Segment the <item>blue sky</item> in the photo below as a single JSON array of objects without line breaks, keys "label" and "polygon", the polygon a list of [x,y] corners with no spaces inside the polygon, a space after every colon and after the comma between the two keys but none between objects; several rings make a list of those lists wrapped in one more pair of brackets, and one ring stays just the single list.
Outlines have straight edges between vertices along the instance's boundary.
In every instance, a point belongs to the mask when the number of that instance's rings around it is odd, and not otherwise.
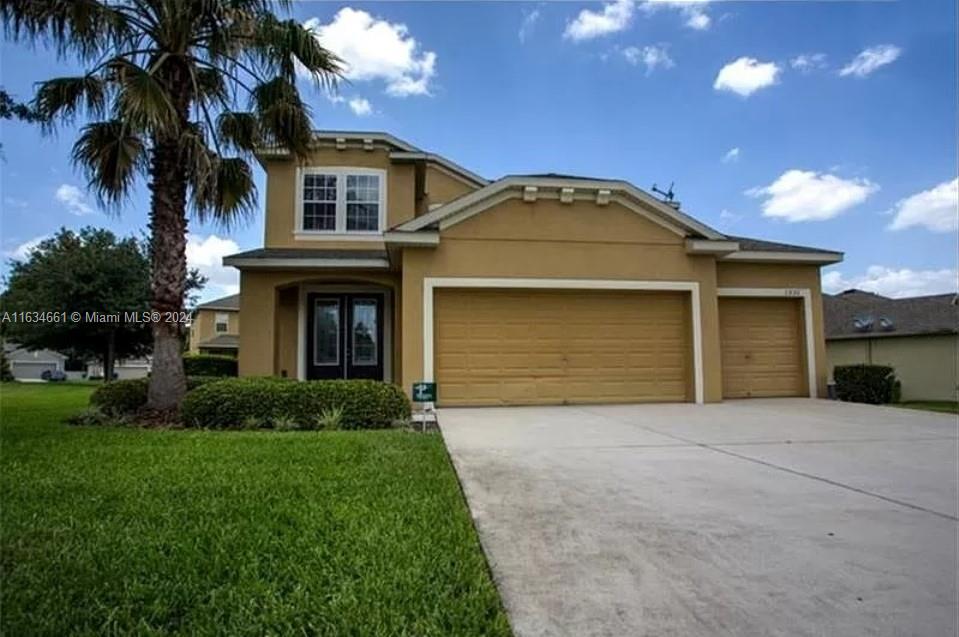
[{"label": "blue sky", "polygon": [[[899,296],[957,289],[957,163],[956,6],[952,0],[903,2],[687,2],[618,0],[610,3],[355,3],[299,2],[293,15],[313,27],[323,43],[346,59],[351,77],[334,97],[305,88],[317,128],[385,130],[491,178],[522,172],[561,172],[627,179],[642,188],[673,183],[684,210],[721,231],[845,251],[845,263],[824,270],[824,287],[830,291],[855,286]],[[125,234],[143,231],[149,202],[141,187],[118,218],[101,212],[68,161],[76,130],[68,127],[49,138],[25,123],[2,122],[0,249],[5,261],[61,226],[101,225]],[[191,224],[190,261],[211,277],[206,299],[236,290],[236,272],[218,265],[223,253],[262,246],[262,212],[246,226],[232,230]],[[2,82],[6,90],[26,99],[35,81],[79,70],[46,50],[2,44]]]}]

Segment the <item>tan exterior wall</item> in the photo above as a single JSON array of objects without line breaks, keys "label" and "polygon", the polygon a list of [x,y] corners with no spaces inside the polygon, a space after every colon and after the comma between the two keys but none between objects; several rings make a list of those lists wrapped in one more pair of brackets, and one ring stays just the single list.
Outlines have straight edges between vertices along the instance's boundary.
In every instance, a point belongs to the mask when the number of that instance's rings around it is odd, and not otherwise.
[{"label": "tan exterior wall", "polygon": [[272,375],[296,378],[299,340],[305,335],[299,334],[299,318],[300,286],[331,285],[342,286],[372,284],[388,288],[392,293],[392,377],[398,381],[401,367],[400,309],[402,305],[402,297],[397,276],[387,272],[348,272],[318,275],[300,271],[243,271],[241,275],[241,288],[240,313],[244,324],[258,326],[240,333],[239,372],[240,376],[259,376]]},{"label": "tan exterior wall", "polygon": [[514,199],[502,203],[445,231],[439,246],[434,249],[409,249],[404,251],[402,264],[404,329],[402,382],[404,387],[423,377],[423,279],[427,277],[507,277],[695,281],[700,284],[704,358],[704,395],[707,402],[721,399],[715,271],[714,259],[710,257],[692,257],[686,254],[684,238],[616,204],[601,207],[586,201],[567,206],[554,200],[541,200],[531,204]]},{"label": "tan exterior wall", "polygon": [[445,170],[429,164],[426,169],[425,187],[427,206],[447,203],[463,195],[476,190],[475,186],[471,185],[460,179],[451,175]]},{"label": "tan exterior wall", "polygon": [[413,217],[415,212],[415,167],[411,164],[392,164],[386,150],[379,149],[370,151],[354,149],[338,150],[324,147],[313,152],[309,159],[300,164],[291,159],[272,159],[264,162],[267,178],[264,246],[268,248],[312,248],[319,247],[333,249],[384,249],[384,243],[376,241],[335,241],[324,237],[319,240],[297,239],[294,235],[296,222],[297,178],[297,167],[357,167],[387,170],[387,226],[391,227]]},{"label": "tan exterior wall", "polygon": [[813,328],[818,396],[825,396],[827,389],[827,372],[829,368],[827,363],[824,330],[820,274],[820,269],[817,265],[717,262],[717,279],[719,287],[774,288],[786,288],[809,289],[811,293]]},{"label": "tan exterior wall", "polygon": [[[704,397],[708,403],[722,400],[722,386],[717,287],[807,288],[811,290],[819,393],[825,395],[827,366],[822,324],[819,266],[739,263],[717,263],[714,257],[687,255],[683,236],[614,202],[602,207],[586,200],[567,205],[544,197],[533,204],[511,198],[443,231],[440,244],[434,248],[406,248],[394,256],[395,273],[360,272],[319,276],[297,271],[247,272],[242,273],[241,313],[244,324],[258,327],[240,334],[240,375],[296,375],[298,332],[298,286],[304,283],[381,283],[393,289],[393,380],[409,391],[412,382],[423,379],[423,284],[426,277],[506,277],[596,279],[687,282],[698,282],[702,333]],[[288,161],[268,169],[267,247],[308,247],[322,242],[293,241],[294,162]],[[312,161],[330,164],[383,167],[375,162],[389,161],[384,151],[325,150]],[[432,181],[430,197],[460,195],[469,187],[437,170],[427,171]],[[410,165],[409,191],[394,186],[391,175],[389,190],[391,220],[399,210],[413,211],[413,169]],[[372,249],[371,241],[336,244],[324,241],[321,246]]]},{"label": "tan exterior wall", "polygon": [[893,367],[902,385],[902,400],[956,400],[959,393],[959,377],[957,373],[957,361],[959,357],[959,335],[923,335],[911,336],[833,340],[827,342],[828,366],[830,380],[835,366],[853,364],[879,364]]},{"label": "tan exterior wall", "polygon": [[[212,310],[202,309],[197,311],[193,319],[190,330],[190,353],[199,353],[200,343],[222,334],[234,335],[239,334],[239,312],[227,310]],[[218,313],[224,313],[228,315],[228,328],[226,332],[215,332],[215,318]]]}]

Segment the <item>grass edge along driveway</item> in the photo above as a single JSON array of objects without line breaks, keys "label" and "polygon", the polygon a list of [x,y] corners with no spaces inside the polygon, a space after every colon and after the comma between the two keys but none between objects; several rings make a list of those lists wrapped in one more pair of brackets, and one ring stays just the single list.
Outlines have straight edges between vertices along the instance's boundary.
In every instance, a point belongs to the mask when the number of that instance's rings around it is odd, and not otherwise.
[{"label": "grass edge along driveway", "polygon": [[315,432],[217,432],[68,427],[61,419],[86,405],[91,386],[4,384],[0,390],[0,634],[101,634],[510,635],[510,629],[440,436],[397,431]]}]

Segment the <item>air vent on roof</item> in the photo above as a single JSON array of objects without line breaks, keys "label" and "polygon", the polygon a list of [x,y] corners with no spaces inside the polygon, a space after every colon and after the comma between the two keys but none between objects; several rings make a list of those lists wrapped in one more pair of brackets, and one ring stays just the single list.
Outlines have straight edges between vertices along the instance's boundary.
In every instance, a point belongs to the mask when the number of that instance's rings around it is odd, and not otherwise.
[{"label": "air vent on roof", "polygon": [[894,322],[890,318],[886,317],[879,317],[879,330],[886,332],[894,331],[896,328]]},{"label": "air vent on roof", "polygon": [[853,319],[853,325],[855,330],[859,332],[867,332],[871,331],[873,327],[875,322],[873,317],[860,317]]}]

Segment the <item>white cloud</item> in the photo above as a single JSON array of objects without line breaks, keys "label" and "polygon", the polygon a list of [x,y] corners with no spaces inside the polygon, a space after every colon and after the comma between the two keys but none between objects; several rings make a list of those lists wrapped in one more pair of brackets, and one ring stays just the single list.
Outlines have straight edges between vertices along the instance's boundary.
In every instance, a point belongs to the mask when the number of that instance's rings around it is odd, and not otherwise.
[{"label": "white cloud", "polygon": [[902,50],[898,47],[893,45],[877,45],[879,46],[870,47],[862,51],[851,61],[839,71],[839,76],[844,76],[853,75],[857,77],[865,77],[881,67],[891,63],[897,59],[901,54]]},{"label": "white cloud", "polygon": [[742,57],[724,66],[719,72],[714,83],[714,89],[730,91],[746,97],[763,88],[775,84],[780,71],[779,66],[772,62],[764,63],[749,57]]},{"label": "white cloud", "polygon": [[762,204],[763,216],[781,219],[791,222],[814,221],[830,219],[859,204],[879,190],[879,186],[866,179],[845,179],[829,174],[793,169],[785,172],[770,185],[751,189],[745,192],[749,196],[766,198]]},{"label": "white cloud", "polygon": [[720,224],[724,227],[729,227],[734,225],[743,218],[743,215],[732,212],[724,208],[720,213],[719,218]]},{"label": "white cloud", "polygon": [[674,67],[675,63],[669,56],[665,46],[650,46],[640,47],[632,46],[624,48],[621,52],[623,56],[630,64],[635,65],[643,64],[646,68],[646,75],[650,75],[655,69],[660,68],[666,69]]},{"label": "white cloud", "polygon": [[826,64],[826,55],[823,53],[809,53],[799,55],[790,60],[790,64],[792,68],[803,73],[808,73],[817,69],[825,68]]},{"label": "white cloud", "polygon": [[79,216],[93,214],[95,211],[86,201],[84,193],[76,186],[69,184],[61,184],[55,192],[55,199],[66,206],[67,210],[71,213]]},{"label": "white cloud", "polygon": [[895,217],[889,228],[893,230],[900,230],[916,226],[924,227],[934,232],[953,232],[959,229],[959,177],[949,182],[944,182],[928,190],[917,193],[898,202],[895,207]]},{"label": "white cloud", "polygon": [[4,205],[10,208],[24,209],[28,207],[28,202],[25,200],[13,197],[4,197]]},{"label": "white cloud", "polygon": [[187,263],[189,268],[197,268],[203,276],[207,277],[208,281],[203,291],[203,298],[234,294],[239,291],[239,274],[237,270],[222,264],[223,257],[240,251],[238,245],[234,240],[221,238],[214,234],[208,236],[196,235],[191,233],[188,237],[186,252]]},{"label": "white cloud", "polygon": [[692,11],[687,18],[686,25],[687,26],[695,30],[708,30],[711,24],[711,18],[706,13],[699,11]]},{"label": "white cloud", "polygon": [[531,34],[540,17],[540,13],[539,9],[535,9],[524,13],[520,28],[518,32],[518,36],[520,43],[524,43]]},{"label": "white cloud", "polygon": [[10,258],[22,261],[28,259],[31,253],[38,245],[49,237],[49,235],[41,235],[28,240],[24,242],[12,249],[5,252],[4,254]]},{"label": "white cloud", "polygon": [[661,8],[672,8],[680,10],[686,19],[685,26],[697,30],[707,30],[711,25],[712,21],[709,15],[705,12],[704,7],[710,0],[646,0],[642,6],[645,12],[649,13]]},{"label": "white cloud", "polygon": [[721,163],[732,163],[738,161],[740,156],[741,152],[739,147],[734,147],[725,153],[721,159]]},{"label": "white cloud", "polygon": [[951,293],[955,293],[959,284],[959,271],[952,269],[929,270],[895,269],[878,265],[868,267],[864,274],[847,277],[840,271],[832,270],[822,275],[822,291],[832,294],[854,288],[894,298]]},{"label": "white cloud", "polygon": [[323,25],[318,18],[310,18],[304,23],[305,27],[312,30],[321,44],[341,58],[345,64],[345,78],[354,81],[382,80],[386,85],[386,93],[393,96],[430,95],[430,82],[435,74],[436,56],[435,52],[422,50],[417,40],[410,35],[406,25],[375,18],[365,11],[345,7],[337,12],[330,24]]},{"label": "white cloud", "polygon": [[616,0],[603,5],[601,11],[596,11],[585,9],[580,12],[575,19],[567,23],[563,38],[578,42],[600,37],[625,30],[632,21],[635,5],[634,0]]},{"label": "white cloud", "polygon": [[372,108],[371,104],[366,98],[355,97],[349,100],[348,105],[355,115],[360,116],[366,116],[372,114]]}]

